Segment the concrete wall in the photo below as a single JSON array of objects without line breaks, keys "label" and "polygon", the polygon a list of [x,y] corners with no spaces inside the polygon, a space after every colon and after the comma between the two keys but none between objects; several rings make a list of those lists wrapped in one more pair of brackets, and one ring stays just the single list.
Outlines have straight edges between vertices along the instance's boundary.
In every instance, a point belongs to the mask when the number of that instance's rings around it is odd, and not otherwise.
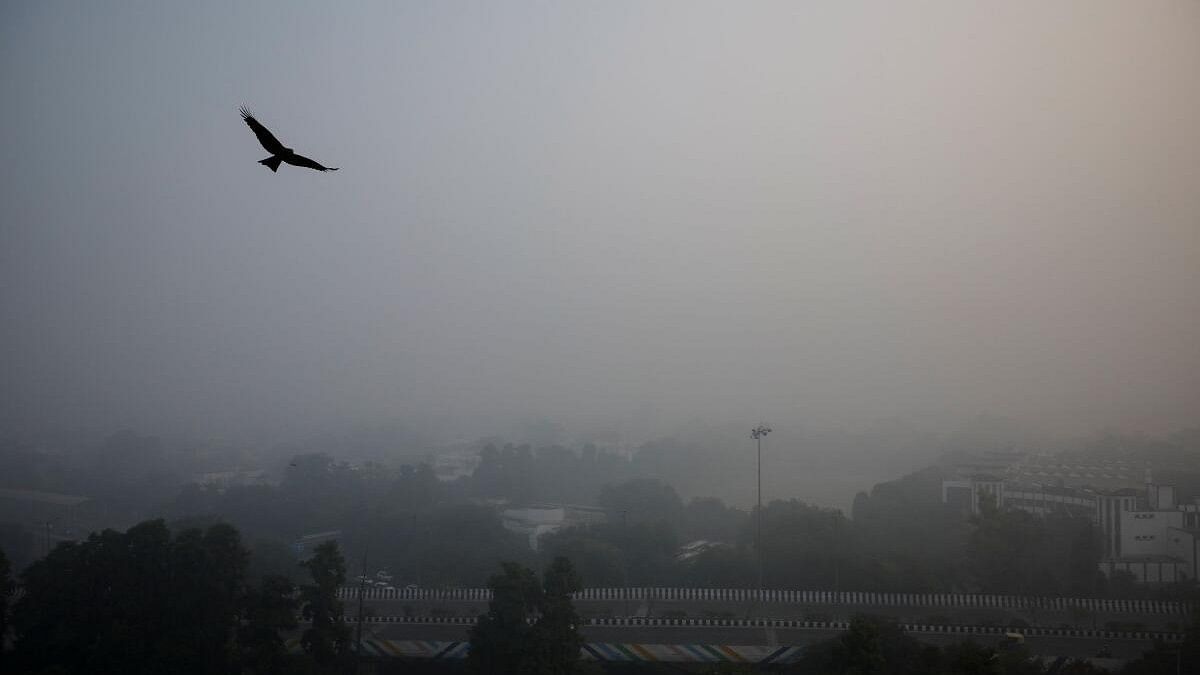
[{"label": "concrete wall", "polygon": [[1130,572],[1138,583],[1173,583],[1185,580],[1186,576],[1185,562],[1179,561],[1172,561],[1163,559],[1128,560],[1117,559],[1102,561],[1100,565],[1101,571],[1110,576],[1116,571],[1121,570]]},{"label": "concrete wall", "polygon": [[1179,511],[1131,511],[1121,513],[1121,540],[1120,557],[1157,556],[1167,555],[1167,529],[1172,528],[1183,528],[1183,513]]},{"label": "concrete wall", "polygon": [[1200,533],[1193,530],[1187,530],[1173,527],[1168,529],[1166,533],[1167,545],[1166,554],[1184,561],[1183,572],[1188,578],[1195,579],[1200,578]]},{"label": "concrete wall", "polygon": [[1136,497],[1131,495],[1099,495],[1096,501],[1096,516],[1095,520],[1101,532],[1103,540],[1103,556],[1108,557],[1120,557],[1128,554],[1122,550],[1122,514],[1136,509]]}]

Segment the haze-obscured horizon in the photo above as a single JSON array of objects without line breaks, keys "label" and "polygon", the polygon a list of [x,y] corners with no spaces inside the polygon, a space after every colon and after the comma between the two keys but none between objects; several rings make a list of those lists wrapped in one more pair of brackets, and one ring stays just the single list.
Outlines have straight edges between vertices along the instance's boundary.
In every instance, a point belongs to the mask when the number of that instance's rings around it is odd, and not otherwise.
[{"label": "haze-obscured horizon", "polygon": [[[882,5],[871,3],[428,3],[131,5],[6,3],[0,12],[0,329],[0,430],[7,433],[62,427],[219,437],[292,438],[349,425],[418,420],[450,437],[491,434],[528,420],[549,420],[586,437],[616,430],[635,442],[700,421],[716,425],[770,420],[777,428],[868,426],[883,420],[943,431],[981,414],[1014,420],[1042,434],[1084,434],[1103,427],[1158,435],[1198,424],[1200,402],[1200,5],[1191,2],[937,3]],[[285,165],[276,175],[254,162],[267,156],[236,113],[240,103],[295,150],[341,170],[327,175]]]}]

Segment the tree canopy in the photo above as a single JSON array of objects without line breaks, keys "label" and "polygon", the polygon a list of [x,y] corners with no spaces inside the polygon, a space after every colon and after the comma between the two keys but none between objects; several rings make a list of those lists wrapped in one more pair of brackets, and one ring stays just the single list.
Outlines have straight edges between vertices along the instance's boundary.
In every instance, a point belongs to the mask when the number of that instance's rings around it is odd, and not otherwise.
[{"label": "tree canopy", "polygon": [[329,541],[317,546],[312,557],[301,565],[310,572],[312,582],[300,585],[303,618],[311,624],[301,635],[301,647],[320,667],[331,668],[349,656],[350,631],[343,618],[344,610],[343,604],[337,597],[338,590],[346,583],[345,563],[336,542]]},{"label": "tree canopy", "polygon": [[110,530],[95,534],[83,542],[60,544],[45,558],[32,564],[21,576],[26,594],[18,601],[13,620],[17,635],[16,659],[32,671],[55,665],[79,672],[150,672],[229,673],[237,667],[235,628],[240,614],[247,553],[235,528],[220,523],[205,530],[187,529],[174,536],[161,520],[143,522],[123,533]]},{"label": "tree canopy", "polygon": [[[286,577],[266,576],[257,584],[247,583],[248,553],[236,528],[224,523],[172,532],[161,519],[141,523],[124,532],[105,530],[79,542],[59,544],[49,555],[26,568],[20,576],[24,592],[12,613],[15,647],[11,657],[20,672],[180,673],[202,675],[237,673],[267,674],[303,667],[303,661],[285,654],[284,633],[296,629],[294,587]],[[321,577],[338,583],[334,574]]]},{"label": "tree canopy", "polygon": [[533,571],[515,563],[502,563],[500,572],[490,579],[489,586],[494,593],[487,613],[481,616],[470,632],[469,666],[472,672],[490,675],[568,675],[577,671],[582,640],[578,630],[580,622],[570,595],[581,588],[580,580],[569,560],[558,556],[546,569],[540,583]]}]

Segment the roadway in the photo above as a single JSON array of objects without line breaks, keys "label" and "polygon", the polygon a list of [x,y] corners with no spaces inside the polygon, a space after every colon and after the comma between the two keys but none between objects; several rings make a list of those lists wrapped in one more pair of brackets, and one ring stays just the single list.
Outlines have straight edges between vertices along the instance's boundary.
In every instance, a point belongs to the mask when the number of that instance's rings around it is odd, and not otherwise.
[{"label": "roadway", "polygon": [[[776,645],[806,646],[835,637],[843,632],[838,629],[771,628],[728,626],[602,626],[588,625],[580,628],[586,642],[593,643],[649,644]],[[1083,658],[1095,657],[1102,647],[1107,646],[1113,659],[1130,660],[1153,647],[1150,639],[1049,636],[1026,636],[1025,643],[1031,653],[1037,656]],[[364,638],[396,641],[409,640],[456,642],[468,640],[469,626],[460,624],[370,623],[364,627]],[[961,634],[910,631],[910,635],[925,643],[942,646],[970,639],[985,645],[997,645],[1001,639],[993,635],[968,636]]]}]

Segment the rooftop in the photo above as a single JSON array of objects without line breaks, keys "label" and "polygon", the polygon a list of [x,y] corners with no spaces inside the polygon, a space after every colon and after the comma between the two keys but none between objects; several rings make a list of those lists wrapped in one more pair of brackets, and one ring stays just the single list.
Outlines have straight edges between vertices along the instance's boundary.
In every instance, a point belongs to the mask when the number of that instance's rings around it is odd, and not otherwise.
[{"label": "rooftop", "polygon": [[333,531],[328,531],[303,535],[297,539],[298,542],[306,542],[337,537],[341,537],[341,530],[335,530]]},{"label": "rooftop", "polygon": [[1187,562],[1180,558],[1175,556],[1161,554],[1154,555],[1130,556],[1123,556],[1112,561],[1123,564],[1128,563],[1182,563]]},{"label": "rooftop", "polygon": [[1099,495],[1104,496],[1137,497],[1142,495],[1143,491],[1138,490],[1131,488],[1108,489],[1110,490],[1100,489],[1093,490]]},{"label": "rooftop", "polygon": [[0,499],[12,499],[20,501],[29,501],[64,506],[75,506],[90,500],[90,497],[75,495],[70,495],[32,490],[14,489],[0,489]]}]

